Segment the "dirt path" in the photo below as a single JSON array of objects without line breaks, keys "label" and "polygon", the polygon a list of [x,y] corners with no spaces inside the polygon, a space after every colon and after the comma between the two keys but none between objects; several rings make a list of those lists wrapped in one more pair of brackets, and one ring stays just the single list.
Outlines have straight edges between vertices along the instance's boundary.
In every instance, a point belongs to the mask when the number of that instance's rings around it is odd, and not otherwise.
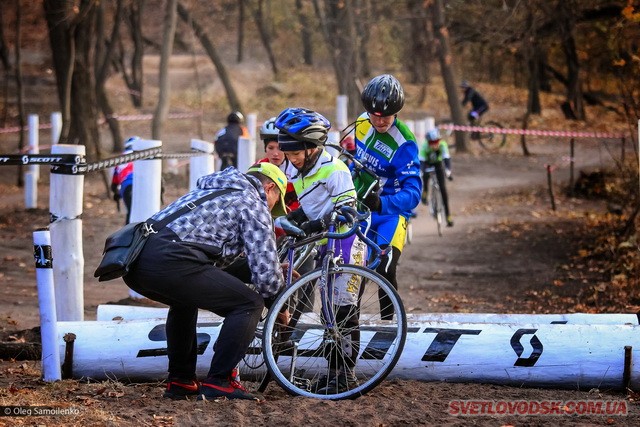
[{"label": "dirt path", "polygon": [[[432,383],[393,380],[385,382],[370,394],[355,401],[327,402],[289,397],[273,384],[267,391],[267,401],[259,405],[249,402],[225,402],[209,404],[198,402],[167,402],[159,399],[162,390],[159,384],[124,385],[113,381],[89,384],[69,380],[46,386],[39,381],[39,365],[35,362],[3,362],[0,366],[0,401],[2,405],[41,404],[78,409],[80,414],[51,418],[0,418],[0,426],[36,423],[50,425],[224,425],[521,425],[639,425],[640,411],[624,394],[603,390],[595,392],[507,387],[495,385]],[[400,291],[409,313],[448,312],[530,312],[529,293],[552,285],[558,266],[565,264],[575,249],[573,236],[559,233],[572,224],[562,212],[580,212],[603,208],[602,204],[559,198],[558,213],[551,212],[545,188],[546,178],[544,165],[560,163],[569,148],[558,145],[532,146],[534,155],[527,159],[515,154],[485,155],[460,155],[454,157],[454,181],[449,184],[455,227],[444,229],[444,236],[438,238],[433,220],[426,215],[426,208],[420,206],[418,218],[413,221],[414,241],[406,248],[400,267]],[[4,236],[0,248],[1,311],[0,324],[5,334],[38,325],[37,300],[30,249],[32,226],[47,220],[47,209],[27,213],[5,205],[0,210],[0,232]],[[84,229],[85,273],[85,312],[87,320],[94,318],[97,304],[120,300],[129,294],[124,284],[118,282],[99,284],[92,276],[104,237],[122,222],[112,202],[105,200],[99,181],[89,180],[85,200]],[[451,401],[484,399],[511,401],[551,401],[622,400],[628,407],[629,415],[625,417],[589,416],[491,416],[457,417],[450,415]],[[585,144],[576,153],[576,167],[599,167],[606,158],[596,144]],[[19,207],[21,194],[8,186],[0,186],[4,200],[14,200]],[[175,197],[187,188],[170,185],[167,199]],[[568,170],[565,166],[557,171],[557,181],[567,179]],[[48,194],[41,195],[45,205]]]}]

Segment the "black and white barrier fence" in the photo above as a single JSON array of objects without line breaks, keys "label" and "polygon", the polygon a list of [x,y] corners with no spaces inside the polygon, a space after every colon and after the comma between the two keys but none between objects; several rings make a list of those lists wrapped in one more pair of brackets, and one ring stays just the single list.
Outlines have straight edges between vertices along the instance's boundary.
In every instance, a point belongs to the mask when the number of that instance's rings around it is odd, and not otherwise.
[{"label": "black and white barrier fence", "polygon": [[[554,387],[587,390],[592,388],[607,389],[622,389],[640,384],[640,368],[632,361],[639,356],[640,341],[637,315],[511,315],[455,314],[445,314],[409,316],[407,341],[401,358],[389,377],[430,381],[494,383],[506,385]],[[71,364],[74,378],[145,380],[163,380],[167,370],[165,318],[130,320],[104,320],[80,322],[58,322],[58,342],[62,343],[62,336],[71,332],[75,335],[74,356]],[[211,354],[213,344],[217,338],[222,320],[215,316],[205,316],[198,319],[198,345],[201,354]],[[384,347],[384,338],[389,332],[383,322],[361,326],[361,346],[363,352],[370,344],[379,349]],[[302,336],[296,337],[302,349],[312,350],[320,344],[312,325]],[[200,357],[197,366],[198,375],[207,375],[209,357]],[[321,356],[308,361],[319,366],[327,362]],[[259,343],[255,342],[250,350],[252,354],[260,354]],[[477,322],[483,316],[502,323]],[[62,356],[64,348],[60,343],[59,350]],[[121,310],[117,306],[112,314]],[[134,314],[132,309],[125,317]],[[366,370],[366,361],[361,367]]]}]

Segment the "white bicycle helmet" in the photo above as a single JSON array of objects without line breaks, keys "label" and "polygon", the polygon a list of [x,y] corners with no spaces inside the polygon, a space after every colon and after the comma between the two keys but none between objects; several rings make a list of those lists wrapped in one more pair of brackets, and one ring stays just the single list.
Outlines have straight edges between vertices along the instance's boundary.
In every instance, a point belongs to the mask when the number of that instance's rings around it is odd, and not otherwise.
[{"label": "white bicycle helmet", "polygon": [[280,130],[275,126],[276,117],[271,117],[263,123],[260,129],[260,137],[263,141],[272,140],[277,140],[278,135]]}]

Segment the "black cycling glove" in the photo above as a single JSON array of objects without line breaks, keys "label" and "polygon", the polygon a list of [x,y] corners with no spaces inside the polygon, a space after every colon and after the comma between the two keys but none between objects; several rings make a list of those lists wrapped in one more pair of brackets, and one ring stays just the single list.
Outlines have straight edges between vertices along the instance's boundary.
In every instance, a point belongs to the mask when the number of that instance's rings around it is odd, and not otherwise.
[{"label": "black cycling glove", "polygon": [[369,208],[371,212],[380,212],[381,208],[381,201],[380,197],[377,193],[373,192],[371,192],[362,202],[363,204]]},{"label": "black cycling glove", "polygon": [[289,213],[286,217],[286,219],[298,226],[299,226],[303,223],[308,220],[308,219],[302,208],[300,208],[296,210]]}]

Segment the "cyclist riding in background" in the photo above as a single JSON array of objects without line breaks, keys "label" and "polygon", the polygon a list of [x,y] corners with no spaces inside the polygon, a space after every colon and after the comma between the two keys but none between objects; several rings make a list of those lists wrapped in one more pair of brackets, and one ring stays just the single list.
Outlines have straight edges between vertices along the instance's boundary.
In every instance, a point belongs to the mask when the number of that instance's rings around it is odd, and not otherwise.
[{"label": "cyclist riding in background", "polygon": [[[119,209],[119,201],[123,199],[126,210],[126,215],[125,224],[129,224],[130,220],[132,197],[133,171],[133,162],[122,164],[123,165],[114,166],[111,184],[111,190],[113,194],[113,198],[118,204],[118,211]],[[123,154],[128,154],[133,152],[133,142],[141,138],[137,136],[132,136],[125,141]]]},{"label": "cyclist riding in background", "polygon": [[214,143],[216,153],[221,162],[220,171],[229,166],[237,167],[238,141],[239,137],[249,138],[249,133],[247,128],[243,126],[244,118],[242,113],[236,111],[229,114],[227,118],[227,126],[220,130],[216,135]]},{"label": "cyclist riding in background", "polygon": [[[404,92],[400,83],[393,75],[386,74],[375,77],[368,82],[360,96],[366,112],[357,119],[355,127],[356,159],[381,178],[381,188],[368,195],[362,202],[371,210],[370,228],[367,236],[375,241],[381,248],[392,247],[392,251],[386,254],[376,270],[391,283],[394,288],[398,288],[396,274],[397,264],[404,246],[408,219],[412,216],[412,211],[420,202],[422,187],[418,149],[415,136],[403,122],[397,119],[397,114],[404,106]],[[392,314],[383,308],[388,306],[388,301],[381,299],[381,317],[388,320]],[[356,189],[361,197],[363,188],[370,184],[356,179]]]},{"label": "cyclist riding in background", "polygon": [[447,226],[452,228],[453,222],[449,208],[448,195],[445,182],[445,175],[449,180],[453,180],[451,169],[451,158],[446,140],[442,138],[438,129],[435,128],[426,133],[426,141],[421,148],[420,152],[421,166],[423,181],[422,203],[426,205],[428,201],[427,196],[427,192],[430,176],[426,169],[433,167],[435,170],[436,176],[441,193],[445,211]]},{"label": "cyclist riding in background", "polygon": [[[289,221],[298,225],[307,234],[325,230],[328,225],[327,216],[341,206],[355,205],[356,194],[349,169],[344,163],[327,152],[324,148],[331,125],[327,119],[317,112],[301,108],[288,108],[280,113],[275,124],[280,131],[278,138],[280,148],[299,172],[292,179],[301,208],[286,215]],[[360,347],[360,336],[358,310],[359,283],[351,283],[351,275],[342,275],[332,285],[332,302],[337,309],[335,317],[338,327],[347,329],[350,340],[342,349],[342,355],[338,357],[328,355],[330,375],[319,379],[312,387],[318,393],[339,393],[352,387],[358,381],[354,373]],[[336,240],[336,253],[341,255],[345,263],[364,265],[366,254],[366,246],[356,234],[343,239]],[[326,244],[319,250],[322,257],[326,250]],[[344,231],[345,225],[339,231]]]},{"label": "cyclist riding in background", "polygon": [[472,109],[468,112],[468,119],[471,124],[474,124],[489,108],[487,101],[483,98],[481,94],[470,85],[468,81],[464,80],[460,83],[460,87],[464,95],[462,102],[462,106],[464,106],[469,102],[471,102]]}]

